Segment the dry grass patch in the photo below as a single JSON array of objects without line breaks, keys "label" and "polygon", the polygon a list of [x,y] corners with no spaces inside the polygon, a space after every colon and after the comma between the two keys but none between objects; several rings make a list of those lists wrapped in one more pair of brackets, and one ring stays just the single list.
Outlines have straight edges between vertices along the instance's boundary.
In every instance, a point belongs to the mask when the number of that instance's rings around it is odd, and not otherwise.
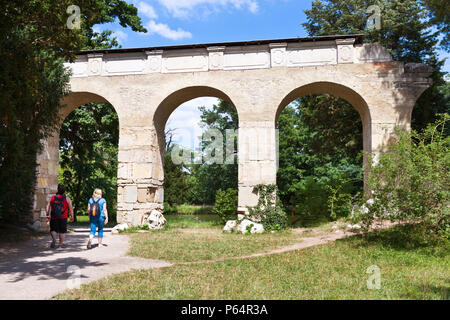
[{"label": "dry grass patch", "polygon": [[301,235],[293,233],[289,230],[281,232],[250,235],[233,234],[223,233],[221,227],[200,227],[187,229],[181,228],[169,228],[165,230],[157,231],[146,233],[138,233],[130,235],[132,240],[129,255],[147,258],[159,259],[174,262],[190,262],[204,260],[211,260],[241,256],[261,252],[266,252],[279,247],[292,244],[301,241]]}]

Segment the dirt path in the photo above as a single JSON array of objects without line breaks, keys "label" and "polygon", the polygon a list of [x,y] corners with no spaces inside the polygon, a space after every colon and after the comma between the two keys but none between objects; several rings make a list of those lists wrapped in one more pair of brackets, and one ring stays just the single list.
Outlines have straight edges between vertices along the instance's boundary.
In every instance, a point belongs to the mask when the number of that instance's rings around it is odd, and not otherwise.
[{"label": "dirt path", "polygon": [[[106,228],[103,241],[107,246],[99,247],[95,244],[91,250],[86,249],[89,229],[85,227],[76,227],[74,233],[67,234],[66,239],[67,248],[61,249],[49,249],[50,240],[49,236],[32,239],[12,248],[0,247],[0,300],[28,299],[26,300],[48,299],[69,288],[75,282],[69,279],[70,276],[80,274],[81,285],[113,274],[137,269],[143,269],[167,267],[173,265],[167,262],[156,260],[125,256],[129,247],[129,237],[125,235],[111,235],[110,230]],[[70,267],[76,269],[78,273],[70,273]]]}]

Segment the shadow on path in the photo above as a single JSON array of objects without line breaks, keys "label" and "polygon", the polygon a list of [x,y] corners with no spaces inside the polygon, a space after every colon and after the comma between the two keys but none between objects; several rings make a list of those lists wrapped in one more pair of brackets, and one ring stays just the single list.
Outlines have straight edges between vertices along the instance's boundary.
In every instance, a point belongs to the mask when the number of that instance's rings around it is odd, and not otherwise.
[{"label": "shadow on path", "polygon": [[98,246],[95,238],[92,249],[86,249],[89,231],[89,227],[75,227],[73,232],[68,233],[65,240],[66,248],[50,248],[51,236],[43,236],[9,247],[1,246],[0,251],[0,299],[47,299],[68,288],[68,280],[73,278],[74,274],[69,266],[79,271],[76,275],[82,284],[108,276],[115,273],[125,272],[134,269],[143,269],[164,267],[172,264],[163,261],[125,256],[129,248],[129,237],[125,235],[111,235],[110,229],[105,232],[103,242],[106,246]]}]

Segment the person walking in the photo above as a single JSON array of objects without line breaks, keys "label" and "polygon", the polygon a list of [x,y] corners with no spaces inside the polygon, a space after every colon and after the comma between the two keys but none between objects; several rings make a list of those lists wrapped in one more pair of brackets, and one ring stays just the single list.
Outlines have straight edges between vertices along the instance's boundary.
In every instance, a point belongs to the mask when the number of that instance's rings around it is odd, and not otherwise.
[{"label": "person walking", "polygon": [[57,235],[59,235],[59,248],[64,248],[67,246],[64,244],[65,236],[67,232],[67,226],[68,212],[70,212],[70,222],[74,222],[74,217],[72,203],[70,198],[65,195],[66,189],[63,185],[58,185],[57,194],[51,197],[47,204],[46,208],[46,212],[47,222],[50,221],[50,232],[52,239],[50,247],[55,249]]},{"label": "person walking", "polygon": [[108,223],[108,216],[106,200],[102,196],[102,189],[95,189],[91,198],[88,203],[88,209],[90,221],[90,225],[91,229],[87,246],[88,249],[91,249],[92,245],[92,241],[95,235],[98,228],[98,247],[105,246],[102,244],[103,236],[103,226]]}]

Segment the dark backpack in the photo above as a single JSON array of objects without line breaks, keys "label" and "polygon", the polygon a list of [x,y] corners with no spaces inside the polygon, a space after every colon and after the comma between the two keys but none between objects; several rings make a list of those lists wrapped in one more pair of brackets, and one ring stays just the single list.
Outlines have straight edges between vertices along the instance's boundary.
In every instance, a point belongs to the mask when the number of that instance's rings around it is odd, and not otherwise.
[{"label": "dark backpack", "polygon": [[57,197],[59,196],[55,196],[54,199],[53,210],[52,208],[51,216],[55,218],[60,218],[63,216],[64,212],[64,203],[66,198],[65,194],[63,197],[59,198]]},{"label": "dark backpack", "polygon": [[[100,216],[101,213],[100,208],[99,201],[100,203],[101,198],[96,198],[92,198],[92,204],[90,204],[89,209],[89,215],[94,217],[99,216]],[[97,199],[97,201],[95,200]]]}]

